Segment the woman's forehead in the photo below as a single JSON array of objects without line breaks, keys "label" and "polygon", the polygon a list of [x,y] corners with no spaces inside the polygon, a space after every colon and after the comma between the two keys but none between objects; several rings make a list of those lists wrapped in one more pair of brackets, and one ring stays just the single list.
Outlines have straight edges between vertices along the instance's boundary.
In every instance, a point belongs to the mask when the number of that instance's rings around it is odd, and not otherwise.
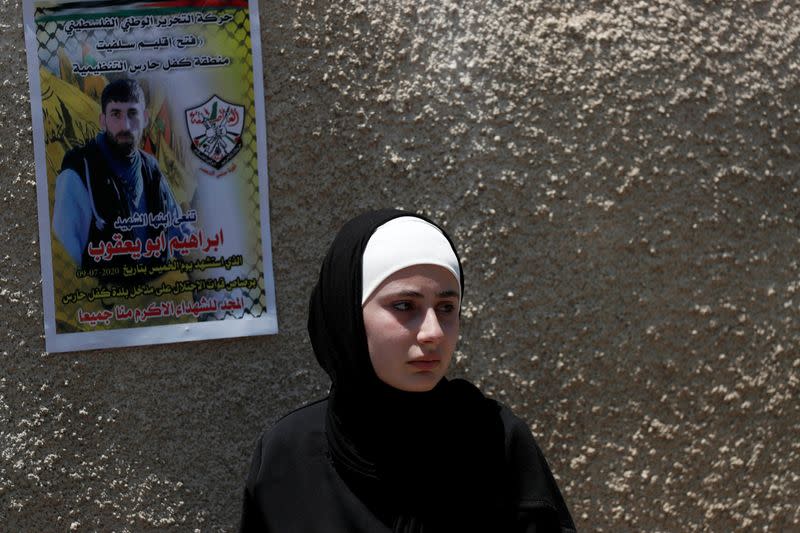
[{"label": "woman's forehead", "polygon": [[438,265],[426,264],[414,265],[398,270],[382,281],[375,293],[402,292],[429,292],[449,296],[458,296],[460,292],[460,286],[459,282],[450,270]]}]

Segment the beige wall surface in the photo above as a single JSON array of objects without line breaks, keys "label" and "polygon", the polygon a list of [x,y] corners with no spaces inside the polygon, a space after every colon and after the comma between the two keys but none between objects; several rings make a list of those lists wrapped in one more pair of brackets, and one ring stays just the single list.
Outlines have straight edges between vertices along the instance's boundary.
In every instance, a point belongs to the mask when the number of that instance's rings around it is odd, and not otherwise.
[{"label": "beige wall surface", "polygon": [[260,5],[269,143],[270,206],[280,335],[276,336],[49,355],[44,350],[31,120],[19,1],[2,0],[0,111],[0,525],[7,531],[175,530],[229,531],[236,528],[243,480],[256,437],[282,414],[325,393],[328,381],[314,360],[305,330],[307,299],[324,250],[343,221],[368,207],[399,206],[445,221],[463,254],[467,287],[457,369],[528,420],[552,466],[582,531],[800,531],[800,235],[800,11],[796,2],[602,1],[266,1]]}]

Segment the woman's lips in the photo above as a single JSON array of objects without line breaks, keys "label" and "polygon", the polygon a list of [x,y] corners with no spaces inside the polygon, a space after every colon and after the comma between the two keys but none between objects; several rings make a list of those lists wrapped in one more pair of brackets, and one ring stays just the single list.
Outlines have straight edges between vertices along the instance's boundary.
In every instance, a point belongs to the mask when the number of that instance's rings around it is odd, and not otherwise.
[{"label": "woman's lips", "polygon": [[441,360],[437,359],[420,359],[416,360],[412,360],[407,363],[419,370],[425,371],[429,371],[434,369],[439,366]]}]

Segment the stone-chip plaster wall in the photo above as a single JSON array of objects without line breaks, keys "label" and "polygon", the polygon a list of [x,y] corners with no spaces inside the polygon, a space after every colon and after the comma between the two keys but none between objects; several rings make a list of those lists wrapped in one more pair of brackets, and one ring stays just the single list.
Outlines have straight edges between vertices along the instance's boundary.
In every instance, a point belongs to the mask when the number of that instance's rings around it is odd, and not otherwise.
[{"label": "stone-chip plaster wall", "polygon": [[270,204],[280,332],[278,336],[51,355],[44,353],[32,138],[20,2],[0,0],[0,129],[0,529],[11,531],[176,530],[229,531],[236,528],[242,484],[255,438],[285,412],[326,393],[328,381],[315,362],[305,332],[306,302],[324,250],[343,221],[366,208],[397,205],[445,221],[463,253],[467,287],[456,373],[466,375],[526,419],[546,453],[582,531],[800,531],[800,237],[798,233],[800,150],[800,6],[794,1],[399,1],[266,1],[260,5],[269,142]]}]

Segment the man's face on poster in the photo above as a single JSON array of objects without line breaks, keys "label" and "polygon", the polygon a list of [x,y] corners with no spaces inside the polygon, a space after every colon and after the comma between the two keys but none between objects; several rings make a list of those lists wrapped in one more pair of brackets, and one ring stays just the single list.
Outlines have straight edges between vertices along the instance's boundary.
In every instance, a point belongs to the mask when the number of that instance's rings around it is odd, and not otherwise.
[{"label": "man's face on poster", "polygon": [[143,102],[120,102],[112,101],[107,103],[105,110],[100,116],[100,126],[107,132],[107,137],[113,148],[123,154],[129,155],[137,149],[142,138],[144,128],[148,125],[148,118]]}]

